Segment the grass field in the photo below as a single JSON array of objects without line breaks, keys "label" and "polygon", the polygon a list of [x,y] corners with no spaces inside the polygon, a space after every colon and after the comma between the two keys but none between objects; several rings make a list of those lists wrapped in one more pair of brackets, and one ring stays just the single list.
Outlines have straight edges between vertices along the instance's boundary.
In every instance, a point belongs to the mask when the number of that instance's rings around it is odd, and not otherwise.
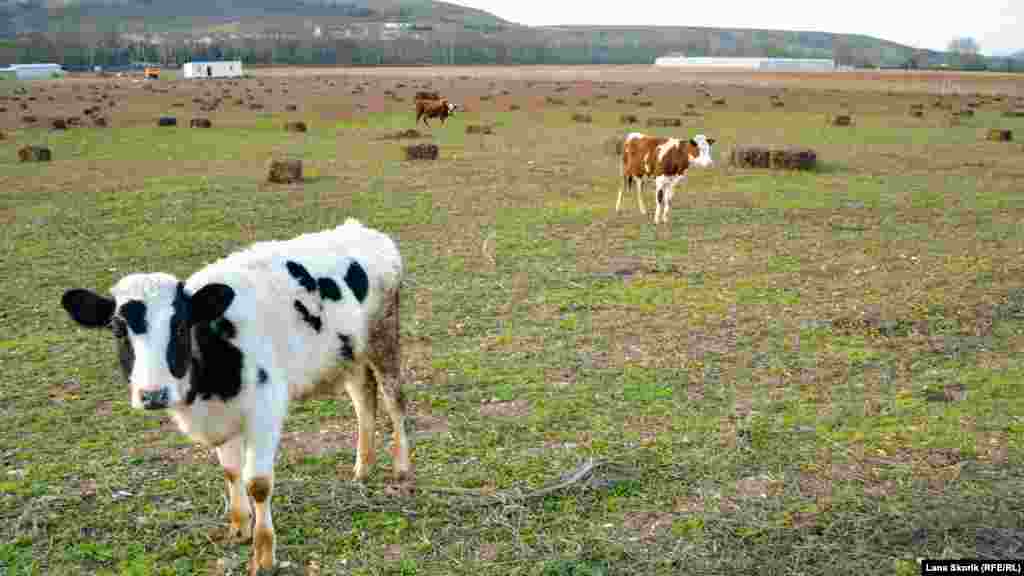
[{"label": "grass field", "polygon": [[[131,410],[108,335],[76,329],[58,304],[65,288],[105,289],[128,271],[165,271],[182,276],[244,244],[332,227],[350,215],[395,235],[409,270],[402,310],[405,379],[416,429],[416,495],[392,496],[383,433],[378,468],[367,487],[350,483],[356,421],[346,397],[294,404],[277,466],[274,508],[281,574],[439,574],[581,576],[631,574],[918,574],[917,557],[1024,557],[1024,145],[984,140],[987,128],[1009,128],[1024,139],[1024,120],[1002,114],[1023,104],[1024,78],[962,75],[903,91],[868,78],[831,87],[756,76],[708,83],[712,97],[658,74],[551,79],[546,72],[445,69],[292,72],[271,69],[239,82],[72,80],[0,86],[0,221],[3,231],[0,325],[0,574],[244,574],[250,548],[223,542],[223,481],[213,450],[194,446],[162,415]],[[618,169],[608,141],[629,131],[716,137],[715,168],[693,172],[676,193],[670,225],[654,228],[629,193],[615,215]],[[445,125],[422,130],[442,149],[437,162],[405,162],[393,132],[413,127],[412,94],[429,83],[467,108]],[[805,174],[731,168],[727,153],[737,144],[798,144],[817,150],[820,169]],[[266,184],[266,161],[275,155],[303,159],[307,182],[287,186]],[[48,131],[47,120],[99,105],[111,127]],[[17,163],[17,149],[26,144],[44,144],[54,152],[50,164]],[[682,117],[683,129],[645,128],[651,116]],[[826,119],[839,111],[854,115],[853,127],[832,127]],[[973,105],[976,113],[952,125],[949,112]],[[302,119],[310,132],[285,133],[283,122]],[[469,124],[493,125],[494,135],[465,134]],[[212,130],[187,128],[196,115],[212,119]],[[157,128],[155,118],[176,114],[177,128]],[[636,127],[619,124],[624,113],[640,116]],[[907,115],[915,103],[925,104],[924,119]],[[217,111],[199,112],[201,104],[219,97]],[[593,123],[572,122],[573,112],[588,112]]]}]

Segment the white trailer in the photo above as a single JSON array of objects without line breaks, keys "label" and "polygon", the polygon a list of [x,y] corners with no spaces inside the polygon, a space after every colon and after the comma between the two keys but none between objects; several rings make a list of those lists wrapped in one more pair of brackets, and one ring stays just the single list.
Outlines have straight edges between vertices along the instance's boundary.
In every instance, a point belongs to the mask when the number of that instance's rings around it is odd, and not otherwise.
[{"label": "white trailer", "polygon": [[241,77],[243,73],[242,61],[238,60],[232,61],[220,61],[190,62],[183,64],[183,71],[185,79],[194,78],[234,78]]}]

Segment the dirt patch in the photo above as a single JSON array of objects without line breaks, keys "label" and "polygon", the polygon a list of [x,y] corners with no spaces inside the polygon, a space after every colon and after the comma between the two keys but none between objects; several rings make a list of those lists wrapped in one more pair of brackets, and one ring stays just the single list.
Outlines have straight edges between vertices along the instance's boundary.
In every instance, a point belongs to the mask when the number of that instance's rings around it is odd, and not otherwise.
[{"label": "dirt patch", "polygon": [[335,454],[342,450],[355,450],[357,446],[357,434],[352,423],[340,421],[321,421],[319,430],[301,431],[286,431],[282,434],[281,445],[281,451],[294,461],[307,456],[311,456],[320,458]]},{"label": "dirt patch", "polygon": [[625,514],[623,521],[623,528],[630,533],[636,535],[640,540],[647,541],[654,540],[671,532],[672,524],[676,518],[675,514],[668,512],[644,511],[642,512],[633,512]]},{"label": "dirt patch", "polygon": [[486,417],[509,418],[519,418],[529,414],[529,402],[526,400],[514,400],[512,401],[502,401],[485,403],[479,410],[480,415]]},{"label": "dirt patch", "polygon": [[736,497],[743,499],[765,499],[771,496],[775,496],[782,492],[782,482],[769,476],[771,475],[763,474],[765,475],[754,476],[741,479],[734,484]]}]

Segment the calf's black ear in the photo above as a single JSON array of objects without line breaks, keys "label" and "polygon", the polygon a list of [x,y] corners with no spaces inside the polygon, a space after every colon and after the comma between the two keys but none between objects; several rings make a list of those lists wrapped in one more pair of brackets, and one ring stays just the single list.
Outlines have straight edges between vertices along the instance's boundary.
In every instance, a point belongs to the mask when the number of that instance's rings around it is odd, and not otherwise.
[{"label": "calf's black ear", "polygon": [[690,139],[690,144],[695,147],[699,147],[699,146],[696,140],[694,139]]},{"label": "calf's black ear", "polygon": [[115,310],[115,301],[97,294],[85,289],[69,289],[63,295],[61,301],[62,306],[76,322],[83,326],[91,328],[105,326],[110,322]]},{"label": "calf's black ear", "polygon": [[235,297],[235,292],[229,285],[214,283],[204,286],[191,296],[191,320],[193,324],[211,321],[222,316]]}]

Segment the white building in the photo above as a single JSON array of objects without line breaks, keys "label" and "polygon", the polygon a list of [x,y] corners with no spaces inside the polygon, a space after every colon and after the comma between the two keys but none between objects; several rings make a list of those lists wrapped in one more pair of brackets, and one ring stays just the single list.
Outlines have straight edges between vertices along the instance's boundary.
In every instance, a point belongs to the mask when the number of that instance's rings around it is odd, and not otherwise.
[{"label": "white building", "polygon": [[831,72],[837,69],[834,61],[830,59],[790,58],[732,57],[688,57],[677,55],[668,55],[655,59],[655,65],[673,67],[712,68],[721,68],[772,71],[806,71]]},{"label": "white building", "polygon": [[232,61],[187,62],[183,66],[183,71],[185,79],[194,78],[230,78],[241,77],[243,74],[243,68],[242,61],[238,60]]},{"label": "white building", "polygon": [[62,76],[66,73],[59,64],[51,63],[44,63],[42,64],[13,64],[6,68],[0,68],[0,76],[8,76],[19,80],[42,79],[46,79],[53,78],[55,75]]}]

